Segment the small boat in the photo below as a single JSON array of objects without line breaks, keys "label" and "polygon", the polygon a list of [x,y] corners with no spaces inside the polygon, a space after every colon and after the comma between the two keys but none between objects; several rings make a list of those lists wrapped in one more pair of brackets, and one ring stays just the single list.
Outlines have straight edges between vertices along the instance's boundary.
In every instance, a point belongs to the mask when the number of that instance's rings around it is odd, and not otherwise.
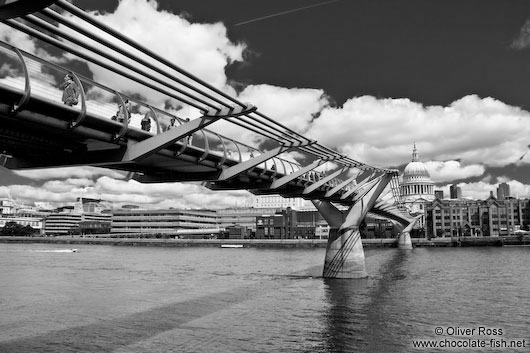
[{"label": "small boat", "polygon": [[243,245],[241,244],[221,244],[221,248],[243,248]]},{"label": "small boat", "polygon": [[32,250],[30,251],[36,252],[53,253],[77,253],[78,251],[78,249],[58,249],[54,250]]}]

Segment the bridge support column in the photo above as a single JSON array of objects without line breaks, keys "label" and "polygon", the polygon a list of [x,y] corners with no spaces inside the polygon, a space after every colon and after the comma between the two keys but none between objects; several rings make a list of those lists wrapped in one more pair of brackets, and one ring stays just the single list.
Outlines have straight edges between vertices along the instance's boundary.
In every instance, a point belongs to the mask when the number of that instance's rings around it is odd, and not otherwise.
[{"label": "bridge support column", "polygon": [[418,220],[421,216],[416,216],[401,232],[398,239],[398,249],[406,250],[410,250],[413,248],[411,238],[410,236],[410,232]]},{"label": "bridge support column", "polygon": [[329,224],[331,229],[327,245],[326,254],[323,272],[323,277],[328,278],[363,278],[368,276],[365,267],[365,257],[360,235],[359,226],[366,215],[390,180],[389,176],[385,174],[378,183],[374,184],[364,195],[345,212],[340,211],[328,201],[312,201],[319,212]]},{"label": "bridge support column", "polygon": [[398,243],[398,249],[405,250],[410,250],[413,248],[411,239],[410,234],[409,232],[401,232],[399,236]]}]

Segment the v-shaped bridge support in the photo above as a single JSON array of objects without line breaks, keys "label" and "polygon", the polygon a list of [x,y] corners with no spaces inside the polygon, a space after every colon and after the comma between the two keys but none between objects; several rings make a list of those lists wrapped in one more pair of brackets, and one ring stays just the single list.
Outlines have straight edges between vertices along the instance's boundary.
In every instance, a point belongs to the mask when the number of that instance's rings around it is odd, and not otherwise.
[{"label": "v-shaped bridge support", "polygon": [[391,174],[385,174],[380,177],[378,182],[371,185],[369,190],[350,207],[348,211],[344,212],[337,209],[334,205],[327,201],[322,201],[314,200],[313,203],[317,209],[328,223],[331,228],[327,246],[323,273],[323,277],[328,278],[362,278],[367,277],[365,266],[365,259],[360,234],[359,227],[366,215],[392,178]]}]

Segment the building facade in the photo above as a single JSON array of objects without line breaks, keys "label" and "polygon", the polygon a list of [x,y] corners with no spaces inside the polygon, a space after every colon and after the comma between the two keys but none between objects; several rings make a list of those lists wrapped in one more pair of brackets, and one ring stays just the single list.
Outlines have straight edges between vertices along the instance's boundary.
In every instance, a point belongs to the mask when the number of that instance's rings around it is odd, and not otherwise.
[{"label": "building facade", "polygon": [[453,199],[461,199],[462,197],[462,189],[455,184],[451,184],[453,185],[450,185],[450,198]]},{"label": "building facade", "polygon": [[500,183],[497,189],[497,199],[499,200],[503,200],[510,197],[510,186],[506,183]]},{"label": "building facade", "polygon": [[109,213],[82,213],[74,212],[73,210],[63,208],[60,212],[52,213],[46,216],[44,220],[44,234],[47,236],[61,236],[75,234],[83,234],[83,227],[94,229],[105,227],[108,228],[111,223],[111,219],[112,215]]},{"label": "building facade", "polygon": [[[269,215],[273,215],[278,212],[281,212],[281,208],[250,208],[234,208],[217,210],[217,212],[219,227],[226,230],[232,230],[236,227],[245,227],[246,233],[246,237],[254,237],[256,230],[256,219],[258,216]],[[231,234],[234,234],[233,230]]]},{"label": "building facade", "polygon": [[112,216],[111,233],[115,235],[155,234],[185,237],[200,237],[209,236],[220,232],[218,217],[216,212],[211,210],[189,210],[167,209],[147,210],[143,209],[120,209],[112,211]]},{"label": "building facade", "polygon": [[437,199],[432,202],[426,204],[426,234],[429,238],[436,237],[467,236],[500,236],[513,235],[515,231],[522,229],[528,229],[530,222],[530,201],[527,199],[512,199],[498,200],[493,197],[491,197],[486,200],[481,201],[460,199],[451,199],[441,200]]},{"label": "building facade", "polygon": [[312,203],[310,201],[300,198],[286,198],[282,196],[278,195],[253,195],[253,207],[257,209],[275,208],[278,209],[286,209],[289,207],[292,209],[301,211],[304,210],[316,210]]}]

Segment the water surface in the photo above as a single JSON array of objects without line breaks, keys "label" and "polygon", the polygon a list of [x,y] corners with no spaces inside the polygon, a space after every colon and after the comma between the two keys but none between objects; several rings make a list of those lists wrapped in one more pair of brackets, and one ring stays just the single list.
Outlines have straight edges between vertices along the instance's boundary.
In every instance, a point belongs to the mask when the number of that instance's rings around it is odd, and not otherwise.
[{"label": "water surface", "polygon": [[530,310],[525,302],[530,288],[528,270],[530,251],[529,247],[483,248],[418,248],[411,251],[392,249],[372,249],[365,251],[369,278],[360,280],[327,280],[320,277],[325,249],[248,249],[135,247],[79,245],[77,253],[49,251],[69,249],[67,245],[37,244],[0,244],[0,352],[347,352],[407,352],[414,350],[412,340],[469,338],[484,339],[491,337],[435,335],[436,327],[485,327],[502,329],[505,340],[528,339]]}]

